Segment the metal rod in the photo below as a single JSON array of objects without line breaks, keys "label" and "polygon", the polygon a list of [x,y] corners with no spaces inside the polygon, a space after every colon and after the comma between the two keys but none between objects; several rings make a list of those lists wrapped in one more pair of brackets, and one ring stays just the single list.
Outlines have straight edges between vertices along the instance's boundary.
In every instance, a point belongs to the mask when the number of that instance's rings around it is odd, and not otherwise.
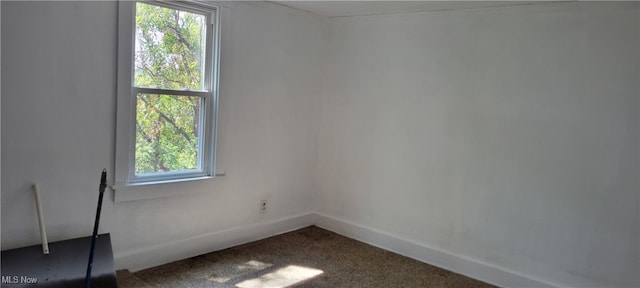
[{"label": "metal rod", "polygon": [[34,193],[37,212],[39,224],[40,231],[42,243],[42,248],[43,254],[49,254],[49,250],[47,237],[44,219],[44,215],[42,210],[39,191],[37,184],[33,184],[32,189]]},{"label": "metal rod", "polygon": [[103,169],[101,176],[100,184],[99,189],[99,196],[97,209],[93,231],[90,251],[89,258],[85,280],[84,288],[89,288],[94,255],[95,245],[98,234],[99,223],[104,191],[107,185],[106,184],[106,169]]}]

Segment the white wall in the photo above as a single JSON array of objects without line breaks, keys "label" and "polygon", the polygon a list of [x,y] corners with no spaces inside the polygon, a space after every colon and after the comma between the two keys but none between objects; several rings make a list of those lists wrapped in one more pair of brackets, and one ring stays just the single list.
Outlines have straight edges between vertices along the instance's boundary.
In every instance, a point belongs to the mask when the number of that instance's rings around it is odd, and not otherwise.
[{"label": "white wall", "polygon": [[[186,195],[119,203],[113,203],[113,192],[108,192],[103,208],[100,232],[111,232],[117,266],[138,269],[186,257],[312,224],[313,173],[316,149],[312,126],[312,100],[321,94],[321,70],[313,67],[320,67],[326,27],[324,19],[272,4],[244,2],[224,5],[221,66],[218,168],[226,171],[226,177],[202,182],[174,185],[157,191],[163,194],[171,189],[184,191]],[[38,243],[39,237],[30,183],[40,184],[49,237],[53,241],[89,235],[92,231],[100,170],[105,166],[113,176],[115,121],[115,103],[117,2],[2,2],[2,250]],[[259,215],[259,202],[268,199],[268,213]]]},{"label": "white wall", "polygon": [[[377,245],[403,251],[402,243],[412,247],[404,254],[468,271],[461,262],[478,264],[494,270],[473,275],[498,284],[523,285],[524,278],[559,286],[637,287],[639,266],[639,111],[640,15],[637,3],[582,3],[521,5],[514,7],[381,16],[335,18],[330,20],[328,59],[318,124],[318,193],[315,199],[320,224]],[[500,272],[525,277],[514,282],[490,274]],[[436,260],[419,254],[443,256]]]}]

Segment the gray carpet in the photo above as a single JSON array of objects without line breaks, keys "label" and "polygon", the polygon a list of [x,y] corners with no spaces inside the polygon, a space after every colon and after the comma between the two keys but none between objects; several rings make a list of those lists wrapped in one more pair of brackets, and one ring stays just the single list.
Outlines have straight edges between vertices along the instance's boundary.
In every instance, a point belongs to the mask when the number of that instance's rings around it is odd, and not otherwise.
[{"label": "gray carpet", "polygon": [[262,287],[402,287],[496,287],[491,285],[381,249],[360,242],[314,226],[310,226],[299,230],[254,242],[140,271],[132,274],[127,271],[118,271],[119,288],[144,287],[162,288],[167,287],[237,287],[241,288]]}]

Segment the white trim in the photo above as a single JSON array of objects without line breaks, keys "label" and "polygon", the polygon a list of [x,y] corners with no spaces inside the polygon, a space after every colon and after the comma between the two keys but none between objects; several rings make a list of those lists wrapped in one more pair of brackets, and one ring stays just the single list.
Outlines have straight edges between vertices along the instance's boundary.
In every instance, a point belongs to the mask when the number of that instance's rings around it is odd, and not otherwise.
[{"label": "white trim", "polygon": [[331,231],[357,240],[413,259],[492,284],[502,287],[558,287],[561,285],[553,284],[500,267],[478,260],[455,254],[418,242],[348,221],[316,212],[315,225]]},{"label": "white trim", "polygon": [[118,1],[118,54],[117,77],[116,137],[115,141],[116,151],[115,155],[114,180],[115,184],[121,184],[128,183],[128,175],[131,151],[129,138],[135,137],[133,128],[131,124],[133,120],[134,106],[135,97],[120,97],[123,95],[131,95],[132,89],[131,82],[133,84],[131,64],[133,60],[133,53],[131,53],[134,41],[134,36],[131,32],[134,26],[134,8],[135,2],[131,1]]},{"label": "white trim", "polygon": [[223,180],[224,177],[217,177],[206,176],[204,177],[199,177],[178,179],[162,181],[146,182],[127,184],[115,185],[110,187],[114,190],[114,203],[141,200],[192,194],[206,191],[210,191],[210,187]]},{"label": "white trim", "polygon": [[132,95],[139,94],[146,94],[169,95],[174,95],[185,96],[198,97],[203,98],[208,97],[213,93],[208,91],[188,90],[182,90],[160,89],[156,88],[138,87],[132,87]]},{"label": "white trim", "polygon": [[208,148],[210,154],[207,158],[209,161],[208,165],[210,165],[209,172],[214,176],[218,174],[217,167],[217,155],[218,139],[219,103],[219,98],[220,61],[221,48],[220,43],[222,38],[221,21],[222,14],[220,6],[215,6],[215,15],[211,15],[209,19],[212,19],[213,23],[210,24],[214,26],[207,33],[214,33],[212,45],[208,45],[212,54],[211,58],[213,62],[213,68],[208,70],[212,73],[210,85],[211,97],[212,104],[208,105],[213,107],[208,115],[213,123],[210,127],[211,136],[209,140],[211,144]]},{"label": "white trim", "polygon": [[[217,140],[216,134],[217,126],[219,58],[220,26],[220,6],[213,4],[196,1],[163,2],[159,1],[139,1],[174,9],[178,9],[200,14],[206,17],[207,32],[205,36],[206,46],[205,56],[207,60],[204,66],[204,88],[208,91],[182,90],[172,90],[133,86],[133,55],[135,39],[135,13],[136,1],[119,1],[118,6],[119,15],[118,24],[118,66],[116,138],[115,175],[113,186],[119,190],[131,190],[132,184],[160,184],[179,182],[179,180],[198,180],[213,177],[216,173],[215,147]],[[136,175],[134,170],[135,164],[135,117],[137,93],[190,96],[201,97],[200,126],[202,130],[199,137],[198,168],[194,171],[181,171],[177,172]],[[129,198],[133,200],[149,198],[149,193],[144,193],[139,196],[114,197],[118,199]],[[116,194],[124,194],[117,191]]]},{"label": "white trim", "polygon": [[185,1],[165,0],[154,0],[150,1],[146,0],[141,0],[137,2],[142,2],[147,4],[165,7],[165,8],[176,9],[196,14],[206,15],[206,14],[210,13],[210,10],[214,10],[218,8],[218,5],[213,4],[200,1],[195,1],[189,0]]},{"label": "white trim", "polygon": [[317,213],[304,213],[278,219],[252,224],[248,224],[204,234],[172,242],[159,244],[137,249],[114,253],[116,269],[128,269],[133,272],[163,264],[220,250],[270,237],[313,225],[404,256],[457,273],[502,287],[562,287],[562,285],[554,284],[538,279],[501,267],[432,247],[425,244],[341,219],[316,212]]},{"label": "white trim", "polygon": [[144,248],[114,253],[115,265],[117,269],[128,269],[133,272],[163,264],[220,250],[246,243],[255,241],[313,225],[314,215],[311,213],[306,213],[259,223],[239,226],[209,233],[177,241],[149,246]]}]

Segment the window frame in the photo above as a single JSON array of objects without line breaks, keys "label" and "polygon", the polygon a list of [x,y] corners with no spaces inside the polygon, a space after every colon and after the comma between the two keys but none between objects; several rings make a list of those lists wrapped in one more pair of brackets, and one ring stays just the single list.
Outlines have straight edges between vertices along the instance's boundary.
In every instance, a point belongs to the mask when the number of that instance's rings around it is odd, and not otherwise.
[{"label": "window frame", "polygon": [[[117,90],[116,151],[114,189],[153,184],[159,184],[215,178],[217,130],[220,35],[220,6],[209,3],[196,1],[118,1],[118,45]],[[136,87],[134,80],[135,58],[135,28],[136,6],[138,2],[205,15],[207,28],[205,41],[206,45],[203,90],[177,90],[157,88]],[[140,175],[135,175],[136,123],[136,106],[138,93],[177,96],[192,96],[199,97],[201,105],[199,116],[200,130],[205,133],[199,137],[198,169],[193,170],[151,173]]]}]

